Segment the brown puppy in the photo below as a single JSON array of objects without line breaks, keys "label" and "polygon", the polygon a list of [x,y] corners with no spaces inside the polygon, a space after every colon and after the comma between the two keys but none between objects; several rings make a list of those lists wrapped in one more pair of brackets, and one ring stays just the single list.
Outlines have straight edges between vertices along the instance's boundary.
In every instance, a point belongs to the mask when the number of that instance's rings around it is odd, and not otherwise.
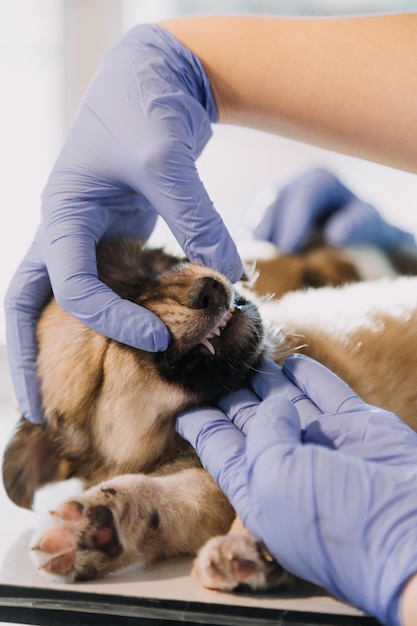
[{"label": "brown puppy", "polygon": [[75,476],[81,478],[87,487],[106,481],[88,491],[79,500],[59,506],[56,518],[65,521],[39,539],[39,548],[48,555],[44,568],[49,572],[73,580],[92,578],[133,562],[147,563],[156,559],[181,554],[193,554],[210,536],[227,532],[234,517],[232,509],[212,479],[202,469],[194,452],[175,432],[174,416],[188,407],[212,402],[229,391],[244,386],[269,345],[257,307],[235,291],[229,281],[215,271],[188,263],[157,250],[143,250],[138,242],[124,241],[105,245],[97,251],[100,278],[121,296],[148,308],[163,319],[173,336],[167,353],[150,353],[127,347],[94,332],[60,309],[53,299],[45,309],[38,324],[39,357],[38,367],[46,424],[42,427],[22,420],[6,450],[3,462],[4,483],[9,496],[17,505],[30,507],[35,492],[42,484]]},{"label": "brown puppy", "polygon": [[136,242],[123,242],[104,247],[97,256],[102,279],[121,295],[149,308],[163,319],[173,335],[170,349],[164,354],[152,354],[130,349],[91,331],[50,302],[39,323],[39,369],[46,421],[45,429],[22,420],[4,455],[3,474],[8,495],[19,505],[30,506],[35,490],[42,484],[72,476],[81,477],[90,488],[81,497],[61,505],[54,516],[55,526],[42,532],[36,546],[47,572],[71,580],[93,578],[134,562],[145,564],[159,558],[196,552],[210,536],[217,536],[201,550],[195,567],[204,585],[220,589],[232,589],[242,583],[255,589],[287,582],[289,577],[255,539],[241,533],[218,538],[227,531],[235,514],[188,446],[175,435],[174,416],[187,407],[213,401],[222,394],[245,384],[264,353],[273,354],[279,362],[296,345],[305,344],[304,351],[336,370],[367,401],[392,409],[416,429],[417,395],[411,372],[417,371],[417,290],[417,279],[405,278],[333,288],[303,290],[261,305],[264,324],[255,305],[236,293],[226,279],[212,270],[182,262],[159,251],[143,251]]}]

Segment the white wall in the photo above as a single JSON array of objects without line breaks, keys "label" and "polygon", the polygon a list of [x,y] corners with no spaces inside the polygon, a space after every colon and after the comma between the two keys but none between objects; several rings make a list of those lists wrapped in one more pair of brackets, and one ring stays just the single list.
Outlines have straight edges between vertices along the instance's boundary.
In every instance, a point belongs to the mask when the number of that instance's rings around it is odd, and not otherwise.
[{"label": "white wall", "polygon": [[[40,194],[62,139],[62,71],[61,2],[57,0],[3,0],[0,4],[0,159],[2,206],[0,213],[0,298],[3,303],[5,291],[14,270],[30,243],[39,220],[39,202]],[[3,306],[0,311],[0,343],[4,341],[4,327]]]}]

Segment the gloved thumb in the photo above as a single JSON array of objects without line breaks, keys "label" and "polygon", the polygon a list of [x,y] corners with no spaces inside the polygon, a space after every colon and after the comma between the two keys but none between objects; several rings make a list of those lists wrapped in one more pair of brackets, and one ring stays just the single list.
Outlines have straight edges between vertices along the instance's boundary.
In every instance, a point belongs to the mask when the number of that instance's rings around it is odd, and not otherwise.
[{"label": "gloved thumb", "polygon": [[[205,469],[211,474],[218,485],[225,494],[241,519],[245,522],[252,514],[247,500],[246,469],[246,437],[224,414],[221,410],[210,407],[192,409],[179,415],[176,424],[177,432],[194,447]],[[253,523],[251,529],[253,533],[256,527]]]},{"label": "gloved thumb", "polygon": [[[290,401],[279,395],[272,395],[260,404],[256,419],[256,427],[252,427],[248,433],[246,450],[247,456],[248,472],[256,465],[260,463],[262,458],[267,459],[270,454],[274,455],[274,462],[269,466],[276,465],[275,460],[278,454],[291,455],[295,448],[301,445],[301,433],[300,420],[297,411]],[[268,463],[265,459],[265,466],[268,467]]]},{"label": "gloved thumb", "polygon": [[324,414],[332,414],[346,411],[363,404],[363,400],[340,378],[334,373],[322,364],[304,355],[291,355],[284,361],[283,370],[286,375]]}]

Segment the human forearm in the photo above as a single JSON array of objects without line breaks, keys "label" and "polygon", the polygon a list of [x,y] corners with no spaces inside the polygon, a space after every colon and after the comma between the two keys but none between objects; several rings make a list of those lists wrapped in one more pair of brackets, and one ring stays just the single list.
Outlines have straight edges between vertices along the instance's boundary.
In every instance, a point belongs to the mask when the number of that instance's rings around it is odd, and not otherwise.
[{"label": "human forearm", "polygon": [[401,600],[401,618],[403,626],[416,626],[417,622],[417,574],[415,574],[406,584],[402,593]]},{"label": "human forearm", "polygon": [[184,18],[160,24],[198,55],[209,75],[221,122],[257,128],[404,169],[417,172],[417,87],[415,70],[417,62],[417,13],[344,18],[307,19],[247,16],[227,16]]}]

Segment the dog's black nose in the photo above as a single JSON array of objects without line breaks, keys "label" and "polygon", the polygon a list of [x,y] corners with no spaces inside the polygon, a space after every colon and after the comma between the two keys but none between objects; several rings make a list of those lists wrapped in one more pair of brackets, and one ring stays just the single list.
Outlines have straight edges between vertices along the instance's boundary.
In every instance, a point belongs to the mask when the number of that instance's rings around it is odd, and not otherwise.
[{"label": "dog's black nose", "polygon": [[224,285],[219,281],[209,277],[199,279],[199,284],[200,282],[198,293],[195,294],[193,305],[193,308],[204,309],[217,309],[221,307],[227,306],[227,294]]}]

